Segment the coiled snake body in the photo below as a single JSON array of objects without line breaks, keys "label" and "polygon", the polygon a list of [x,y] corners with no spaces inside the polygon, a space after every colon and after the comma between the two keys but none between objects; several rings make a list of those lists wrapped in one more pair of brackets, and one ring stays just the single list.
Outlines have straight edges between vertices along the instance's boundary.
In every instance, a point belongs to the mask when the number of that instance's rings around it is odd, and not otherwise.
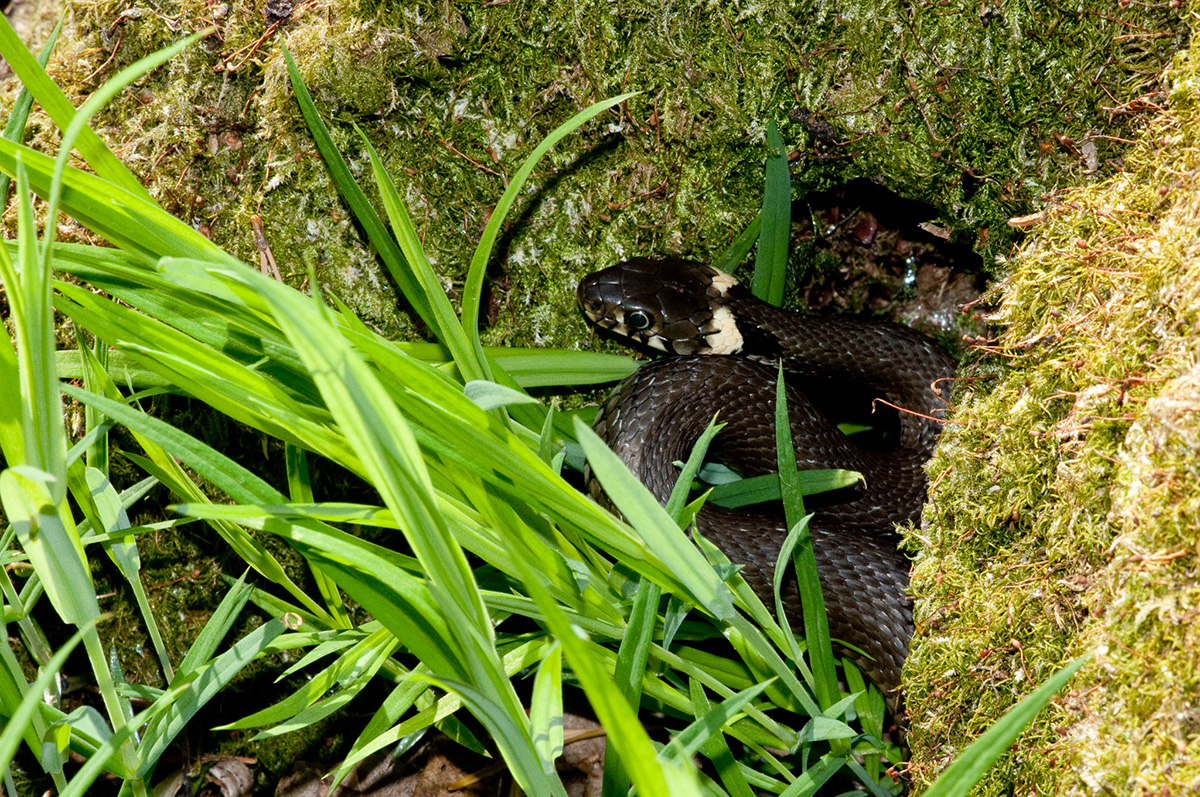
[{"label": "coiled snake body", "polygon": [[[666,500],[679,473],[673,462],[686,460],[695,441],[716,413],[725,426],[709,448],[709,457],[730,465],[746,477],[777,471],[773,423],[777,362],[783,362],[796,460],[801,469],[840,468],[861,471],[866,484],[808,498],[810,528],[832,636],[868,655],[853,657],[896,707],[901,670],[913,629],[906,557],[898,550],[894,524],[918,519],[925,494],[924,464],[935,442],[939,423],[919,416],[933,416],[946,406],[933,390],[953,373],[954,362],[946,351],[928,337],[900,325],[841,317],[806,317],[761,303],[731,277],[711,267],[688,261],[635,259],[587,276],[580,284],[577,298],[594,323],[671,354],[641,367],[612,393],[596,418],[594,429],[661,502]],[[771,576],[787,528],[781,513],[747,512],[707,506],[697,518],[698,530],[744,568],[742,574],[769,607],[773,605]],[[899,412],[888,443],[861,444],[841,432],[828,412],[830,391],[835,396],[876,397],[920,415]],[[800,616],[795,579],[785,580],[784,599],[794,623]]]}]

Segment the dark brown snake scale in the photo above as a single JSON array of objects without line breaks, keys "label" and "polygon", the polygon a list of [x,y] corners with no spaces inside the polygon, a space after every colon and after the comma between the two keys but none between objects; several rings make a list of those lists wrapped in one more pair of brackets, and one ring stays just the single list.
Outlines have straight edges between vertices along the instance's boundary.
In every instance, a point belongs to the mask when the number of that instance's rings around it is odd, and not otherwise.
[{"label": "dark brown snake scale", "polygon": [[[578,299],[592,322],[672,354],[641,367],[610,395],[595,420],[594,429],[661,502],[667,499],[679,471],[672,463],[687,459],[694,442],[717,412],[725,426],[711,445],[708,456],[750,476],[776,472],[773,428],[777,361],[783,363],[796,460],[802,469],[839,468],[861,471],[866,484],[808,498],[806,505],[814,514],[810,528],[832,636],[868,654],[853,658],[897,706],[901,671],[913,629],[908,589],[909,561],[898,549],[894,524],[918,520],[927,488],[923,465],[931,453],[940,423],[919,416],[940,417],[945,405],[934,388],[947,389],[955,361],[930,338],[897,324],[842,317],[807,317],[766,305],[721,271],[691,261],[635,259],[587,276],[579,285]],[[787,529],[781,512],[750,512],[709,506],[697,518],[698,530],[744,568],[742,575],[769,607],[773,604],[771,575]],[[860,444],[840,431],[828,410],[848,395],[847,407],[876,397],[916,413],[893,413],[897,427],[885,443]],[[794,578],[785,580],[784,600],[793,624],[800,622],[799,601]]]}]

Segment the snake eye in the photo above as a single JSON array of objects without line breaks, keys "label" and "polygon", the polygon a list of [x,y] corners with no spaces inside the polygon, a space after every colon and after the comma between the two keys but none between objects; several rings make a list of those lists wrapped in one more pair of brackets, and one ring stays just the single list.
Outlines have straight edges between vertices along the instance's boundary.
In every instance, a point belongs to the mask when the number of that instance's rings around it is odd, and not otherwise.
[{"label": "snake eye", "polygon": [[625,315],[625,324],[632,330],[636,332],[640,332],[649,328],[652,324],[652,319],[647,313],[641,310],[635,310]]}]

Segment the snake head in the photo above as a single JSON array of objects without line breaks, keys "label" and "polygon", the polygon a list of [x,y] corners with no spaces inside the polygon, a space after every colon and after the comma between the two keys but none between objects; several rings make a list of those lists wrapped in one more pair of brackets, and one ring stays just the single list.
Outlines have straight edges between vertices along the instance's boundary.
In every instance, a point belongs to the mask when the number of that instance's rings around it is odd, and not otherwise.
[{"label": "snake head", "polygon": [[683,355],[702,354],[736,354],[742,349],[743,341],[734,315],[725,302],[728,291],[738,283],[732,276],[705,264],[679,259],[652,260],[647,258],[636,258],[590,274],[580,282],[577,293],[579,303],[590,320],[599,326],[661,351]]}]

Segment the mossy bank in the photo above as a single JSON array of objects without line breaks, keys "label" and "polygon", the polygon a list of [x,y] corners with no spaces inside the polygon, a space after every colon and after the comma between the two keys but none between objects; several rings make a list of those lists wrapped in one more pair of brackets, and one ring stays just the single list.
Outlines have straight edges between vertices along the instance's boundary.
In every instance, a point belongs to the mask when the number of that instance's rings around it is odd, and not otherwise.
[{"label": "mossy bank", "polygon": [[1200,789],[1200,387],[1200,49],[1195,46],[1177,56],[1155,121],[1126,156],[1123,173],[1090,188],[1061,192],[991,293],[999,338],[981,343],[962,375],[952,420],[930,465],[933,487],[915,573],[918,635],[908,666],[908,695],[915,721],[911,739],[920,781],[927,779],[1016,699],[1077,655],[1091,654],[1091,661],[989,776],[984,794],[1185,794]]}]

